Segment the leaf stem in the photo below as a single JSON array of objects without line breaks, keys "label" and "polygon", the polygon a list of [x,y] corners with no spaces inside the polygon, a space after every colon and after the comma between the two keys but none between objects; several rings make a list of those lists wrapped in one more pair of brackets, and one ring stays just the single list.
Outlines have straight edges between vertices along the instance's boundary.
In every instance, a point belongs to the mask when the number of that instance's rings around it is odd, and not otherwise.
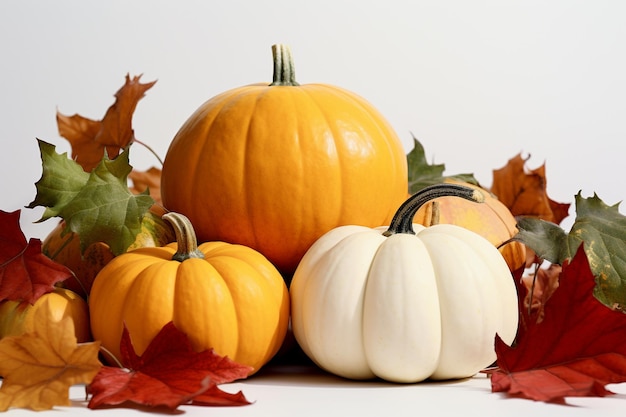
[{"label": "leaf stem", "polygon": [[103,353],[111,358],[119,368],[125,368],[123,364],[121,362],[111,351],[106,348],[101,344],[99,347],[99,351],[100,349]]},{"label": "leaf stem", "polygon": [[532,311],[532,307],[534,294],[535,287],[539,269],[541,265],[540,263],[535,263],[535,267],[534,269],[532,282],[528,296],[528,306],[527,313],[530,318],[530,316]]},{"label": "leaf stem", "polygon": [[141,141],[134,137],[133,142],[135,142],[147,149],[149,152],[153,154],[160,164],[162,167],[163,165],[163,161],[156,152],[156,151],[144,142]]}]

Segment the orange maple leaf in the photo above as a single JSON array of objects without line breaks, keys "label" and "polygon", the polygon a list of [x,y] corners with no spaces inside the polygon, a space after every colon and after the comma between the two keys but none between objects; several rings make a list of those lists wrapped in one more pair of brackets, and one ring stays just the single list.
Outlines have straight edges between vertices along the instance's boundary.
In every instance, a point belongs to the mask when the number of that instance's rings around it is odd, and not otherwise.
[{"label": "orange maple leaf", "polygon": [[27,408],[38,411],[50,409],[56,406],[67,406],[71,404],[69,397],[69,388],[73,385],[90,383],[103,365],[98,360],[100,342],[95,342],[78,345],[75,334],[73,321],[69,317],[56,321],[51,319],[52,315],[48,301],[34,314],[34,331],[20,336],[9,336],[0,340],[0,375],[4,378],[0,390],[0,411],[5,411],[11,408]]},{"label": "orange maple leaf", "polygon": [[70,142],[72,149],[72,156],[83,168],[86,172],[90,172],[101,160],[106,149],[108,157],[112,159],[119,154],[120,150],[126,147],[135,140],[132,124],[132,118],[138,102],[156,82],[140,83],[141,74],[132,78],[127,74],[125,78],[125,83],[115,94],[116,101],[108,109],[104,117],[101,121],[92,120],[79,115],[67,116],[57,112],[57,122],[59,134]]},{"label": "orange maple leaf", "polygon": [[545,168],[545,163],[533,170],[528,170],[526,166],[527,159],[522,158],[520,153],[509,160],[505,166],[493,171],[493,184],[490,191],[497,196],[502,203],[507,206],[514,216],[533,216],[558,224],[568,215],[570,204],[566,203],[559,203],[550,199],[547,194],[547,182]]},{"label": "orange maple leaf", "polygon": [[161,169],[155,167],[151,167],[146,171],[142,171],[132,170],[128,177],[132,183],[130,190],[135,194],[139,194],[148,189],[150,195],[157,204],[162,204],[160,191],[161,175]]},{"label": "orange maple leaf", "polygon": [[552,264],[546,268],[537,268],[535,272],[524,275],[521,282],[526,289],[526,295],[523,300],[523,306],[528,312],[528,316],[533,318],[540,323],[544,316],[544,307],[547,301],[558,287],[560,275],[562,270],[562,266],[556,264]]}]

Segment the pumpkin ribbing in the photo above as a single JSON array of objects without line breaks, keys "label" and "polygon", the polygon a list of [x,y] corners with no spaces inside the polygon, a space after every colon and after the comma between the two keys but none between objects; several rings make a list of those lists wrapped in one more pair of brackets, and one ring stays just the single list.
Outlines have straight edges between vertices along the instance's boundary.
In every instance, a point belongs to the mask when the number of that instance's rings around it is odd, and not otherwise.
[{"label": "pumpkin ribbing", "polygon": [[199,241],[222,241],[245,245],[262,253],[287,277],[291,276],[301,258],[310,245],[326,231],[343,224],[361,224],[374,227],[389,222],[396,209],[405,199],[408,186],[406,157],[402,143],[390,125],[372,105],[354,93],[326,84],[296,84],[293,61],[287,47],[277,45],[274,49],[274,83],[254,84],[236,88],[217,95],[200,106],[181,127],[170,145],[163,165],[161,189],[163,203],[168,210],[184,214],[192,222]]},{"label": "pumpkin ribbing", "polygon": [[328,232],[313,244],[300,263],[294,275],[290,288],[294,336],[305,353],[321,368],[346,378],[365,379],[377,377],[395,382],[417,382],[427,379],[452,379],[469,377],[495,361],[493,342],[496,333],[508,344],[514,340],[518,322],[518,302],[515,284],[504,260],[496,248],[482,236],[462,227],[449,224],[439,224],[427,228],[419,224],[407,225],[416,207],[438,196],[451,195],[480,200],[481,192],[457,186],[437,185],[412,198],[398,210],[393,227],[370,228],[356,225],[340,226]]},{"label": "pumpkin ribbing", "polygon": [[219,354],[254,368],[255,373],[278,351],[287,332],[289,317],[289,300],[286,286],[280,274],[268,260],[257,252],[247,247],[220,242],[203,242],[198,246],[190,220],[178,213],[169,213],[163,216],[176,230],[181,242],[153,248],[139,248],[116,257],[103,268],[95,279],[90,298],[89,308],[93,334],[115,357],[119,357],[120,340],[124,326],[128,329],[136,352],[142,354],[152,339],[169,321],[188,336],[193,348],[198,351],[212,348]]}]

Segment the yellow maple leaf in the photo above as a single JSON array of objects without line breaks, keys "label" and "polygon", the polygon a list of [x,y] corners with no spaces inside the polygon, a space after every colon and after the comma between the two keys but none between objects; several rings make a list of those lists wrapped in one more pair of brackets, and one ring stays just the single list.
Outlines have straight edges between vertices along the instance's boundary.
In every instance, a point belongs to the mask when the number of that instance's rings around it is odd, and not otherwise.
[{"label": "yellow maple leaf", "polygon": [[34,315],[34,331],[23,335],[6,337],[0,340],[0,375],[4,378],[0,390],[0,411],[5,411],[11,408],[27,408],[37,411],[50,409],[56,406],[70,406],[69,389],[72,385],[90,383],[102,366],[98,358],[100,342],[93,342],[79,345],[75,337],[73,321],[68,317],[55,322],[51,317],[50,307],[47,302]]}]

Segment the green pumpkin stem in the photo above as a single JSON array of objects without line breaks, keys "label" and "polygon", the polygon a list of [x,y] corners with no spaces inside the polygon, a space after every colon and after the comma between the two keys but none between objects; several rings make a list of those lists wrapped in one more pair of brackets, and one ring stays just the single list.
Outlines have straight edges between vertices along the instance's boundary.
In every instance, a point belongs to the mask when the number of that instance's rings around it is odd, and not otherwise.
[{"label": "green pumpkin stem", "polygon": [[299,84],[295,79],[295,68],[291,52],[289,46],[281,44],[272,45],[273,64],[274,62],[273,75],[273,82],[269,85],[274,86],[298,86]]},{"label": "green pumpkin stem", "polygon": [[404,202],[396,212],[387,231],[382,234],[385,236],[390,236],[397,233],[414,234],[413,225],[413,219],[418,209],[431,200],[441,197],[450,196],[459,197],[479,203],[484,201],[484,196],[481,191],[470,187],[454,184],[447,184],[443,183],[426,187],[410,197]]},{"label": "green pumpkin stem", "polygon": [[178,247],[176,253],[173,255],[172,260],[182,262],[188,259],[195,258],[203,259],[204,255],[198,248],[196,235],[190,220],[185,216],[179,213],[170,212],[163,215],[162,218],[171,224],[174,230]]}]

